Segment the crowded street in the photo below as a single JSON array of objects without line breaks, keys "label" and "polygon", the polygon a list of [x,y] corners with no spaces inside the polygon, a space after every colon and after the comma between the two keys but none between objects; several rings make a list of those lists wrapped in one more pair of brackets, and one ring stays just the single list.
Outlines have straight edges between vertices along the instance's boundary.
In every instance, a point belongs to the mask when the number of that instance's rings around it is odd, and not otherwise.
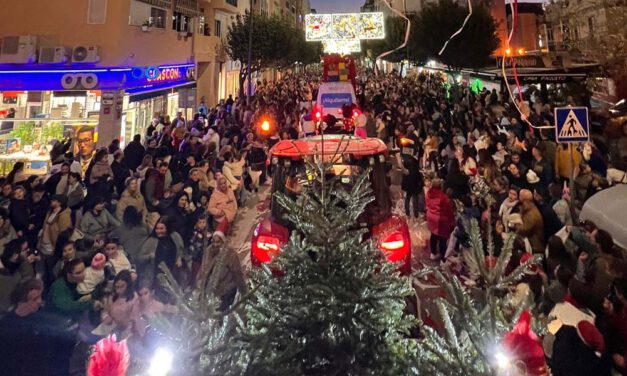
[{"label": "crowded street", "polygon": [[[124,0],[124,11],[104,0],[92,0],[80,16],[87,40],[101,46],[53,47],[49,22],[36,22],[30,37],[9,19],[0,22],[0,155],[0,376],[388,375],[627,376],[627,109],[624,97],[626,59],[618,57],[618,70],[591,53],[575,65],[576,55],[554,54],[555,36],[546,34],[557,12],[535,3],[477,4],[478,9],[446,0],[419,6],[408,0],[402,9],[385,0],[333,4],[327,1],[288,1],[285,10],[279,4],[160,0]],[[60,43],[76,39],[75,30],[59,29]],[[17,14],[30,14],[30,5],[18,4]],[[452,23],[436,32],[435,19]],[[124,20],[124,26],[111,26],[111,18]],[[595,20],[592,15],[586,22],[591,35]],[[544,22],[537,34],[527,27]]]}]

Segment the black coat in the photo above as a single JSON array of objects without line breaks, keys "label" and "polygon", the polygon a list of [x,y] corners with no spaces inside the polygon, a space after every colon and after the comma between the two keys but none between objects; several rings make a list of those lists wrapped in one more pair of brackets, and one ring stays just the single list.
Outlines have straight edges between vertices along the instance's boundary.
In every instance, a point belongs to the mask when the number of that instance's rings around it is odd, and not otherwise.
[{"label": "black coat", "polygon": [[133,171],[135,171],[142,161],[145,153],[145,148],[138,142],[133,141],[128,144],[124,150],[124,162],[127,167]]},{"label": "black coat", "polygon": [[71,354],[77,339],[76,333],[71,326],[71,320],[44,312],[38,312],[21,318],[12,312],[0,319],[0,361],[3,375],[22,376],[41,375],[62,376],[69,375],[68,368]]},{"label": "black coat", "polygon": [[598,357],[592,349],[585,345],[577,333],[576,328],[564,325],[556,334],[553,346],[553,354],[550,364],[553,376],[610,376],[611,372],[611,362],[606,353],[602,357]]},{"label": "black coat", "polygon": [[21,231],[25,232],[28,228],[29,222],[29,203],[25,200],[21,200],[11,199],[11,203],[9,208],[10,220],[16,232]]},{"label": "black coat", "polygon": [[402,179],[401,186],[402,190],[410,194],[415,194],[420,192],[423,188],[423,181],[422,174],[420,173],[418,161],[412,157],[404,156],[403,159],[403,167],[409,171],[407,175],[403,174]]},{"label": "black coat", "polygon": [[115,161],[111,164],[111,168],[113,172],[113,178],[116,191],[120,197],[125,188],[126,179],[130,176],[130,171],[128,167],[124,164]]}]

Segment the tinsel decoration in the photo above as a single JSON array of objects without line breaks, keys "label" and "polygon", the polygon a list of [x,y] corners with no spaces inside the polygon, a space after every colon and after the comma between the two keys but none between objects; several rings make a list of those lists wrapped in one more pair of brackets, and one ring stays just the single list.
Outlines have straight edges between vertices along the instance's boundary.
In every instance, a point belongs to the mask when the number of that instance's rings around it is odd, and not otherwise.
[{"label": "tinsel decoration", "polygon": [[101,340],[96,343],[94,350],[90,357],[87,373],[88,376],[125,376],[130,362],[130,358],[128,348],[125,340],[117,341],[115,334]]}]

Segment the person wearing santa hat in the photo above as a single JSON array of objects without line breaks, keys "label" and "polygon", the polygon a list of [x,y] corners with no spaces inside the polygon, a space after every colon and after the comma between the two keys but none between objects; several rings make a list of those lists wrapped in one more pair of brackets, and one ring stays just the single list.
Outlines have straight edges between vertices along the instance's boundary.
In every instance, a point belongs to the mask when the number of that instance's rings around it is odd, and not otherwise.
[{"label": "person wearing santa hat", "polygon": [[553,376],[607,376],[611,375],[611,363],[609,355],[605,350],[606,348],[604,338],[594,324],[586,320],[581,320],[575,326],[567,325],[562,325],[555,335],[555,339],[553,343],[551,363],[551,368]]}]

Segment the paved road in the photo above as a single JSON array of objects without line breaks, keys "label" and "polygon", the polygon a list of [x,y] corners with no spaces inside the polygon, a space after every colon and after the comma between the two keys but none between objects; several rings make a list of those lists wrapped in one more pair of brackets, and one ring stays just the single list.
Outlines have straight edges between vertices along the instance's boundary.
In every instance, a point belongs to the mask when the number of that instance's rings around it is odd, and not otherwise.
[{"label": "paved road", "polygon": [[253,230],[258,223],[267,215],[269,215],[269,208],[267,204],[267,199],[269,199],[270,189],[270,183],[266,182],[259,190],[258,194],[252,194],[248,199],[245,207],[239,209],[238,214],[234,222],[231,234],[227,242],[227,246],[237,251],[241,263],[246,271],[251,267],[250,254],[250,242]]}]

